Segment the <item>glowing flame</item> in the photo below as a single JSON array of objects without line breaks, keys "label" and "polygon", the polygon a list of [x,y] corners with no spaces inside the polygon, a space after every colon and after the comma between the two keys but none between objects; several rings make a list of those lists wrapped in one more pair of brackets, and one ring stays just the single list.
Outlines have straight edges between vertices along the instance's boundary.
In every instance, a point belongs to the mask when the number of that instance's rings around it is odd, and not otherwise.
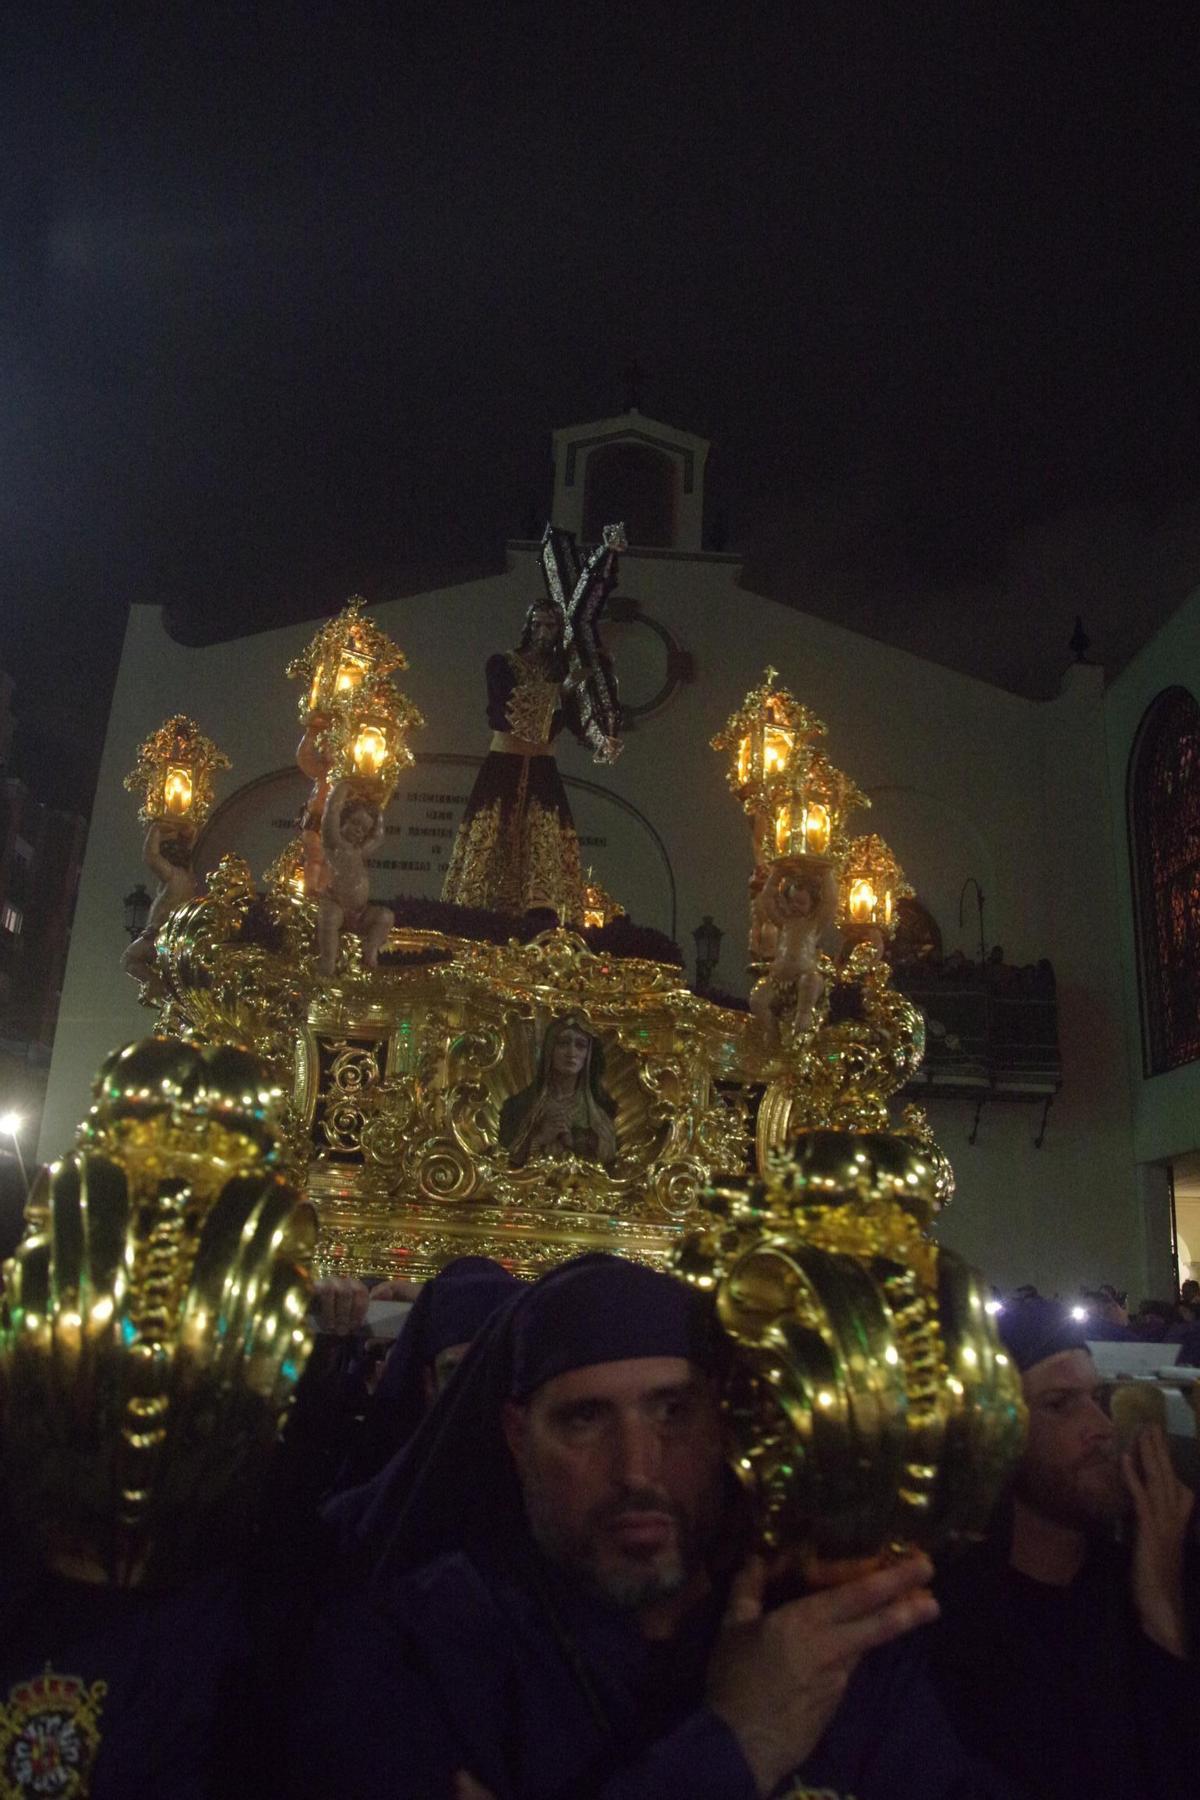
[{"label": "glowing flame", "polygon": [[352,752],[355,768],[360,775],[373,776],[378,774],[387,756],[387,741],[385,733],[378,726],[366,726],[360,730],[354,741]]},{"label": "glowing flame", "polygon": [[779,726],[773,725],[767,727],[764,735],[763,764],[764,775],[768,776],[780,773],[786,768],[793,748],[793,735],[791,731]]},{"label": "glowing flame", "polygon": [[193,796],[193,784],[190,771],[183,766],[169,766],[164,783],[164,805],[167,813],[179,817],[186,815],[190,808]]},{"label": "glowing flame", "polygon": [[360,685],[366,673],[366,664],[363,658],[348,653],[343,659],[339,667],[335,685],[336,690],[339,694],[352,691]]},{"label": "glowing flame", "polygon": [[813,803],[806,808],[804,824],[805,849],[811,854],[822,855],[828,850],[831,836],[831,822],[828,808],[820,803]]},{"label": "glowing flame", "polygon": [[851,919],[858,923],[868,923],[872,920],[876,905],[876,895],[871,883],[864,879],[859,879],[852,884],[849,897],[849,910]]}]

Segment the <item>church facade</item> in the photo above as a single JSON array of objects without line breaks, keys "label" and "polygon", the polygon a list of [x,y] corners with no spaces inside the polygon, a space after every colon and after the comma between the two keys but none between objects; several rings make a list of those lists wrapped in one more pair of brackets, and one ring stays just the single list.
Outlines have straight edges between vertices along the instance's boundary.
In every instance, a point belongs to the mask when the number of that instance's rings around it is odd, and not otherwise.
[{"label": "church facade", "polygon": [[[1127,773],[1147,711],[1164,688],[1200,683],[1200,598],[1186,606],[1113,684],[1084,663],[1069,669],[1056,699],[1037,703],[805,614],[744,587],[737,557],[701,548],[706,442],[635,412],[555,432],[553,522],[593,542],[602,523],[624,517],[629,540],[606,630],[630,724],[619,762],[600,769],[573,743],[559,754],[587,864],[636,919],[691,949],[693,928],[709,915],[725,932],[714,986],[744,995],[750,840],[709,740],[768,665],[829,726],[828,751],[872,799],[851,829],[878,831],[894,849],[948,952],[979,961],[978,891],[986,895],[986,950],[1001,944],[1006,965],[1054,965],[1063,1082],[1051,1108],[940,1096],[928,1108],[959,1185],[939,1234],[1002,1286],[1035,1280],[1044,1292],[1114,1281],[1139,1293],[1167,1293],[1172,1275],[1168,1163],[1200,1147],[1200,1063],[1147,1074],[1135,915],[1138,879],[1128,851]],[[232,849],[261,873],[292,836],[306,784],[296,769],[297,701],[282,672],[312,633],[312,621],[198,648],[176,642],[157,607],[132,608],[113,702],[78,902],[40,1148],[57,1155],[87,1108],[90,1076],[110,1049],[146,1030],[133,985],[120,971],[122,897],[138,878],[141,830],[122,781],[139,743],[170,713],[187,712],[233,761],[197,854],[201,874]],[[418,760],[398,786],[372,873],[375,895],[438,895],[458,821],[488,741],[482,673],[489,654],[515,645],[527,605],[542,591],[536,542],[511,541],[500,574],[398,600],[371,601],[373,614],[409,657],[402,684],[427,721],[411,741]]]}]

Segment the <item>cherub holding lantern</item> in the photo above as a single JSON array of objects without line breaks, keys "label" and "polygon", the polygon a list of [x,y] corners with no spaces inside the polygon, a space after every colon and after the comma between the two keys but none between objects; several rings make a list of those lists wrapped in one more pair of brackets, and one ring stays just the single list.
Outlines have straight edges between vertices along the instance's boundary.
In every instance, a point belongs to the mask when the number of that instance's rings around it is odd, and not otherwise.
[{"label": "cherub holding lantern", "polygon": [[195,897],[199,887],[191,864],[195,835],[193,828],[175,819],[154,819],[149,826],[143,843],[143,859],[146,867],[158,880],[160,884],[153,900],[144,929],[130,944],[121,958],[121,969],[143,985],[150,979],[154,967],[158,931],[171,912]]},{"label": "cherub holding lantern", "polygon": [[144,864],[160,883],[143,930],[120,959],[123,970],[143,985],[149,981],[154,967],[157,934],[171,913],[194,898],[199,888],[191,865],[197,836],[214,803],[214,772],[231,767],[228,759],[188,716],[176,713],[139,746],[136,765],[125,779],[125,788],[142,796],[139,817],[147,827],[143,848]]},{"label": "cherub holding lantern", "polygon": [[344,778],[335,784],[326,799],[321,825],[321,840],[326,867],[324,885],[318,900],[318,972],[327,979],[336,974],[339,939],[343,931],[355,934],[361,938],[363,965],[374,970],[395,918],[390,908],[371,903],[367,859],[384,837],[383,809],[362,786]]},{"label": "cherub holding lantern", "polygon": [[761,1025],[769,1048],[778,1048],[785,1021],[794,1035],[810,1030],[826,986],[819,964],[819,939],[837,917],[838,887],[832,863],[808,856],[782,858],[768,866],[764,879],[752,880],[752,952],[769,960],[767,970],[750,994],[750,1009]]}]

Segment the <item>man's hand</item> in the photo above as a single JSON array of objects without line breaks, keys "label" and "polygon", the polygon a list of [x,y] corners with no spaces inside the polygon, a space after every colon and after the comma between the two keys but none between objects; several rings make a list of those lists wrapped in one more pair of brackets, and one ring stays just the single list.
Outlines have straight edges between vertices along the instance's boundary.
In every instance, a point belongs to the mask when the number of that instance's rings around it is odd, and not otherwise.
[{"label": "man's hand", "polygon": [[369,1301],[406,1302],[415,1302],[420,1294],[423,1283],[413,1280],[394,1280],[388,1279],[377,1283],[370,1289]]},{"label": "man's hand", "polygon": [[1165,1433],[1160,1425],[1144,1425],[1131,1450],[1122,1456],[1123,1473],[1133,1499],[1136,1521],[1132,1578],[1133,1598],[1144,1634],[1170,1654],[1185,1659],[1189,1650],[1182,1580],[1185,1539],[1196,1496],[1175,1474]]},{"label": "man's hand", "polygon": [[365,1320],[369,1294],[366,1285],[357,1279],[346,1277],[334,1277],[319,1282],[314,1286],[313,1309],[318,1333],[342,1337],[351,1334],[361,1326]]},{"label": "man's hand", "polygon": [[938,1606],[926,1589],[934,1570],[924,1557],[915,1558],[763,1613],[765,1566],[760,1558],[752,1558],[735,1579],[723,1626],[709,1663],[707,1703],[734,1731],[762,1797],[808,1758],[836,1710],[853,1669],[866,1652],[938,1617]]}]

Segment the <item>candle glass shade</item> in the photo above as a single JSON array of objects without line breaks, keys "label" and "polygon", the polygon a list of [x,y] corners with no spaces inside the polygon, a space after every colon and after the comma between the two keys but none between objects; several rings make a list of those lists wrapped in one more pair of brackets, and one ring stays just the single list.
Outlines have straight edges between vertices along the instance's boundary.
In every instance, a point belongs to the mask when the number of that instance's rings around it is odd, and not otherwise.
[{"label": "candle glass shade", "polygon": [[371,724],[361,728],[353,741],[352,756],[356,773],[363,778],[372,779],[378,776],[386,761],[388,750],[387,734],[380,726]]},{"label": "candle glass shade", "polygon": [[173,765],[166,769],[163,791],[163,805],[165,814],[182,819],[187,817],[192,803],[194,787],[190,771],[183,766]]},{"label": "candle glass shade", "polygon": [[778,685],[775,670],[768,669],[761,685],[750,693],[712,742],[713,747],[732,753],[727,779],[749,815],[773,816],[779,804],[802,782],[813,739],[823,734],[826,727],[785,688]]},{"label": "candle glass shade", "polygon": [[868,880],[860,879],[852,884],[849,897],[849,910],[851,921],[858,923],[870,923],[874,921],[878,903],[875,892]]},{"label": "candle glass shade", "polygon": [[313,712],[332,712],[353,702],[362,689],[407,666],[402,650],[362,611],[365,601],[356,595],[334,619],[327,621],[302,653],[287,666],[288,677],[305,681],[300,707],[302,717]]}]

